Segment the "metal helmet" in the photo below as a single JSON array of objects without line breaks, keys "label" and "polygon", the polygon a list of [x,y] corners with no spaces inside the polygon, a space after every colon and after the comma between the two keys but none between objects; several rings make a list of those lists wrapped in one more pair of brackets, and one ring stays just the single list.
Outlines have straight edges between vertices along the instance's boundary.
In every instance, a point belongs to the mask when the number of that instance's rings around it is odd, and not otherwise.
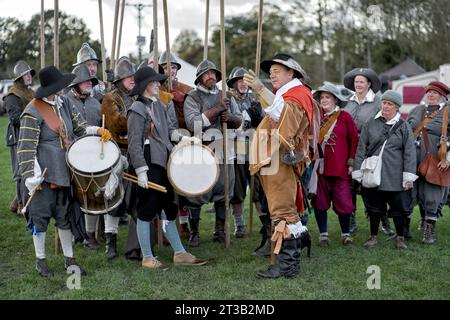
[{"label": "metal helmet", "polygon": [[219,71],[214,63],[208,60],[204,60],[198,65],[196,73],[196,78],[194,82],[195,85],[197,85],[200,80],[200,77],[205,73],[210,70],[214,70],[216,73],[217,78],[217,82],[219,82],[222,78],[221,72]]},{"label": "metal helmet", "polygon": [[88,43],[83,43],[77,54],[77,62],[72,66],[76,66],[90,60],[94,60],[98,62],[98,63],[102,63],[102,61],[98,59],[96,54],[94,50],[92,49]]},{"label": "metal helmet", "polygon": [[227,86],[232,89],[235,82],[236,81],[243,78],[244,76],[244,74],[248,73],[248,71],[242,67],[236,66],[238,67],[234,67],[231,72],[228,79],[226,80]]},{"label": "metal helmet", "polygon": [[130,61],[128,57],[124,56],[118,60],[118,61],[115,67],[114,72],[114,79],[113,83],[115,83],[123,79],[131,76],[135,74],[136,70],[136,68],[134,64]]},{"label": "metal helmet", "polygon": [[28,72],[30,72],[32,77],[33,76],[35,75],[35,70],[30,67],[25,61],[21,60],[15,64],[13,72],[14,72],[14,81],[16,81],[26,74]]},{"label": "metal helmet", "polygon": [[[164,72],[163,68],[167,63],[166,51],[164,51],[159,58],[159,72],[163,74]],[[173,53],[170,53],[170,62],[171,64],[176,66],[177,67],[177,71],[181,69],[181,65],[178,61]]]},{"label": "metal helmet", "polygon": [[72,73],[76,75],[75,79],[69,84],[69,87],[71,87],[81,83],[85,81],[90,80],[92,81],[92,86],[94,86],[98,84],[98,80],[95,76],[91,76],[89,70],[87,66],[83,64],[81,64],[77,66],[72,70]]},{"label": "metal helmet", "polygon": [[294,77],[299,79],[304,78],[302,79],[308,80],[308,77],[306,73],[300,65],[293,57],[288,54],[282,53],[278,53],[271,59],[262,61],[260,65],[262,70],[268,74],[270,74],[270,67],[274,64],[280,64],[294,71]]}]

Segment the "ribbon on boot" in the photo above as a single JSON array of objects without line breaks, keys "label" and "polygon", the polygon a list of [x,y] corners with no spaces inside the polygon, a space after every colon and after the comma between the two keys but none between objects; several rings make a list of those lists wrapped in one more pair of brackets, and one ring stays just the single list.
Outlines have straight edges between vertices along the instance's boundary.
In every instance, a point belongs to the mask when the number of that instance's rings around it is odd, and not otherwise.
[{"label": "ribbon on boot", "polygon": [[287,227],[286,222],[285,220],[281,220],[275,227],[274,232],[271,238],[272,241],[275,242],[274,254],[279,254],[283,240],[283,239],[288,238],[290,238],[291,235],[289,230]]}]

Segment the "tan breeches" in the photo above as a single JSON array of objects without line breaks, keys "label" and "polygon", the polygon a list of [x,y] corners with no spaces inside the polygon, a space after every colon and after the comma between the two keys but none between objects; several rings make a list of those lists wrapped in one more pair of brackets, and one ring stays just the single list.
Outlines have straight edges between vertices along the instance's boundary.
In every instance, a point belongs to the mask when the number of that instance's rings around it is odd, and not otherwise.
[{"label": "tan breeches", "polygon": [[287,165],[280,161],[279,165],[279,169],[277,173],[272,175],[263,175],[259,174],[260,180],[267,198],[270,215],[272,220],[280,219],[285,220],[288,224],[292,224],[296,223],[300,220],[299,217],[296,206],[297,184],[297,179],[294,171],[294,167]]}]

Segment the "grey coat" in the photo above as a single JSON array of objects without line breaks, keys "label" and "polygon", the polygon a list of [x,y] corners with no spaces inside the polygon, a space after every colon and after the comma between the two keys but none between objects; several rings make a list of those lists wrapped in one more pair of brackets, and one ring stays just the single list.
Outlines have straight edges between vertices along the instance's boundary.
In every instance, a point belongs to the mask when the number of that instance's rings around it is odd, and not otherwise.
[{"label": "grey coat", "polygon": [[[398,128],[395,133],[390,136],[385,146],[382,157],[381,179],[381,183],[377,190],[386,191],[404,191],[403,184],[403,173],[407,173],[416,174],[416,156],[412,130],[408,123],[405,120]],[[380,141],[387,132],[392,129],[393,125],[387,125],[383,117],[368,121],[362,128],[355,158],[354,167],[355,170],[360,170],[363,160],[369,156],[377,155],[381,152],[382,144],[370,155],[367,154],[368,149]]]},{"label": "grey coat", "polygon": [[[144,143],[147,138],[150,140],[150,150],[151,162],[160,166],[166,168],[168,157],[173,147],[170,138],[172,131],[176,129],[170,119],[168,109],[158,99],[155,103],[146,98],[140,97],[132,105],[127,114],[128,119],[127,123],[128,131],[128,152],[132,165],[135,169],[147,166],[144,156]],[[148,137],[149,128],[152,124],[151,135]]]},{"label": "grey coat", "polygon": [[[34,161],[36,158],[42,171],[47,167],[47,172],[44,178],[46,182],[66,187],[70,187],[70,173],[65,161],[66,149],[64,142],[59,135],[50,129],[34,105],[31,102],[25,109],[21,116],[20,125],[18,150],[19,172],[23,179],[34,176]],[[86,123],[82,118],[79,113],[74,111],[72,107],[65,103],[61,105],[53,106],[48,105],[48,107],[53,109],[58,115],[62,121],[62,125],[70,141],[74,140],[78,136],[85,135]]]},{"label": "grey coat", "polygon": [[73,111],[80,113],[83,118],[87,123],[88,125],[102,127],[102,121],[100,109],[100,104],[97,99],[93,98],[94,97],[89,96],[83,101],[74,95],[71,89],[67,94],[62,97],[65,103],[66,103],[76,110]]},{"label": "grey coat", "polygon": [[[417,181],[416,190],[418,201],[425,209],[429,213],[435,214],[441,202],[446,202],[444,198],[448,187],[443,187],[431,184],[430,184],[422,178]],[[435,118],[428,122],[424,129],[427,130],[429,141],[429,150],[431,154],[437,155],[440,144],[440,138],[442,129],[443,113],[441,110]],[[416,107],[411,111],[407,120],[414,131],[417,128],[424,118],[421,113],[427,106],[421,105]],[[417,166],[425,157],[425,147],[422,135],[420,133],[417,138],[416,146],[417,156]],[[449,119],[449,123],[447,133],[447,137],[449,137],[450,127],[450,116]]]},{"label": "grey coat", "polygon": [[[190,91],[187,95],[184,104],[184,114],[186,122],[187,127],[190,131],[194,132],[194,124],[198,123],[202,124],[202,130],[203,132],[211,128],[214,128],[222,131],[222,124],[219,116],[216,121],[209,126],[205,127],[203,125],[203,121],[202,114],[213,107],[220,102],[221,98],[221,91],[219,90],[214,94],[205,92],[197,88]],[[241,114],[238,108],[237,104],[231,104],[231,110],[229,110],[230,113],[241,116]],[[204,136],[203,139],[205,141],[212,141],[211,137]]]},{"label": "grey coat", "polygon": [[351,115],[357,126],[358,134],[361,134],[361,131],[364,124],[371,119],[373,119],[376,115],[381,109],[381,98],[377,95],[376,95],[373,102],[364,102],[362,105],[353,100],[349,100],[347,104],[343,110],[347,112]]}]

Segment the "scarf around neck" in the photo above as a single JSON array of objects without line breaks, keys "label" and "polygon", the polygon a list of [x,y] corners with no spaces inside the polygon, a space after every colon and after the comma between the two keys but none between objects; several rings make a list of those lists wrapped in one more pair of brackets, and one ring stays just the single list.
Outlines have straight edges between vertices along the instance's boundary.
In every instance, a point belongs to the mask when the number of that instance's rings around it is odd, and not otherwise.
[{"label": "scarf around neck", "polygon": [[300,80],[296,78],[295,78],[277,90],[273,103],[269,107],[265,109],[265,111],[270,117],[273,121],[278,122],[281,114],[283,110],[285,102],[283,96],[286,92],[293,88],[297,86],[301,86],[302,84]]}]

